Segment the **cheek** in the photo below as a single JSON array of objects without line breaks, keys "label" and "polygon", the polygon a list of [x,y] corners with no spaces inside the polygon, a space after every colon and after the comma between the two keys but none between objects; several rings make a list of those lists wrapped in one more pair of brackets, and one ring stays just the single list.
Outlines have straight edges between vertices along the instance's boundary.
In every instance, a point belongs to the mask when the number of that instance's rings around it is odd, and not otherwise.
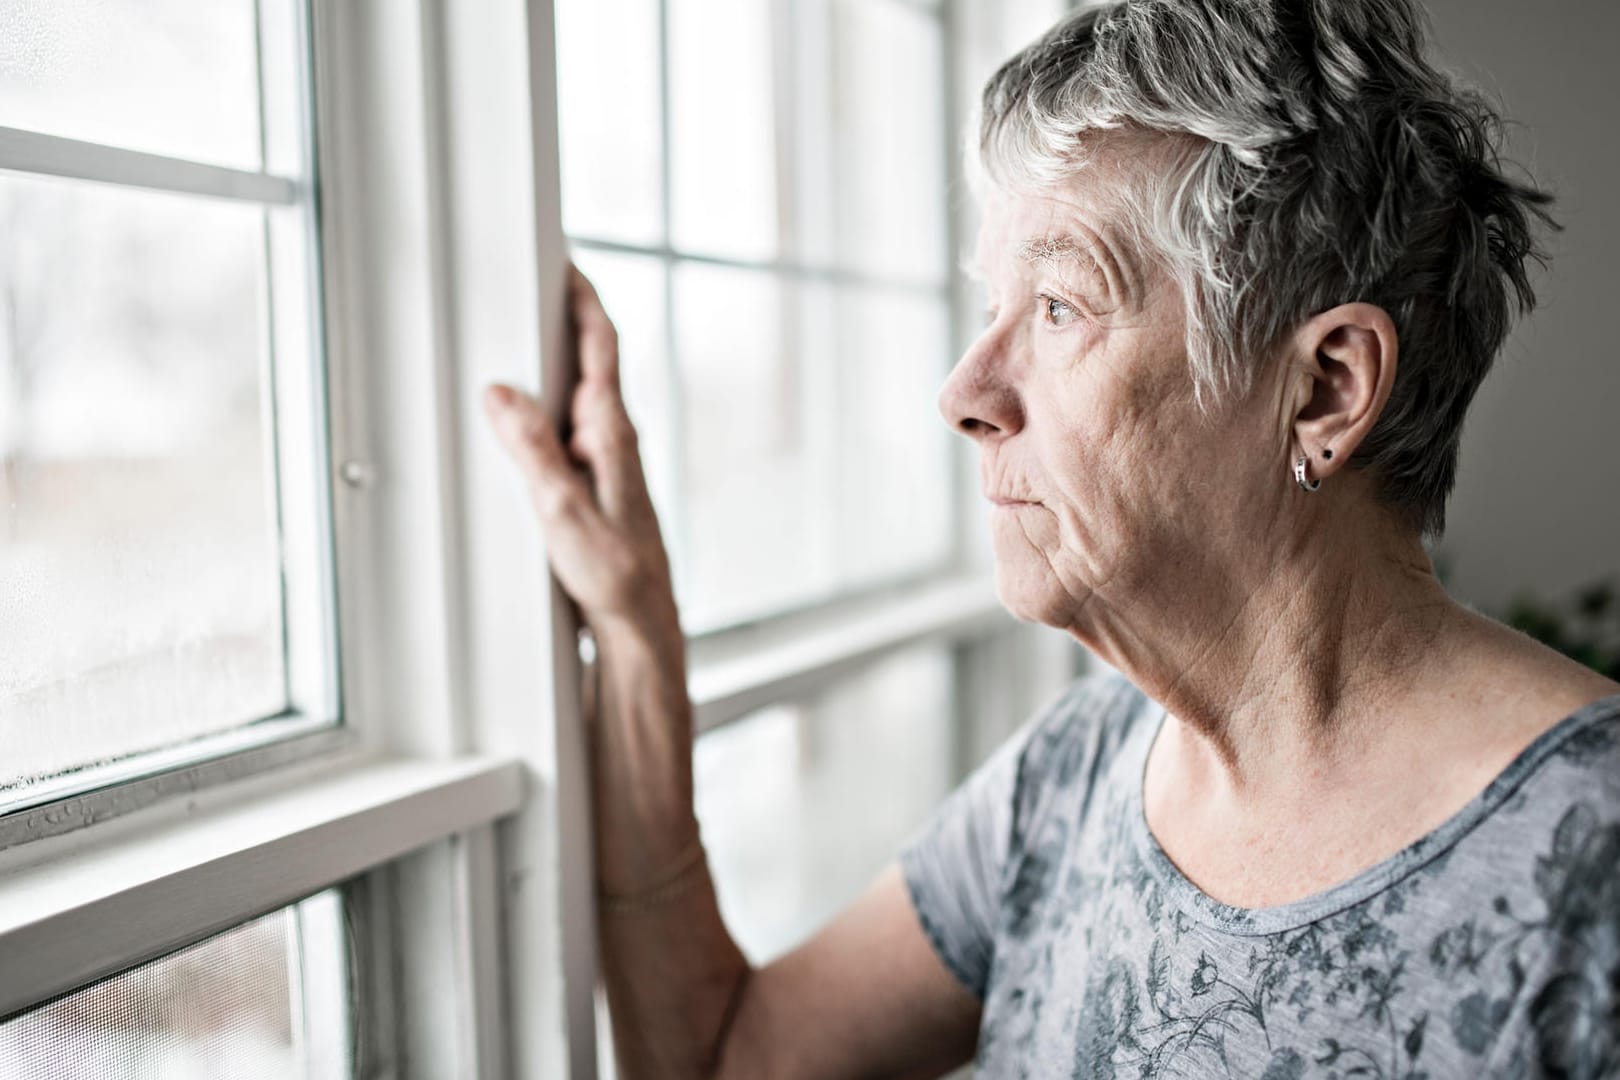
[{"label": "cheek", "polygon": [[1150,564],[1162,556],[1168,530],[1189,479],[1178,466],[1177,433],[1165,408],[1152,392],[1133,393],[1116,383],[1103,386],[1080,407],[1068,410],[1052,427],[1057,436],[1049,441],[1043,453],[1054,489],[1055,531],[1064,558],[1074,565],[1076,574],[1094,585],[1127,574],[1134,563]]},{"label": "cheek", "polygon": [[1052,482],[1061,496],[1061,504],[1072,509],[1081,519],[1117,519],[1139,500],[1141,488],[1156,469],[1154,439],[1146,413],[1110,392],[1114,387],[1102,386],[1099,391],[1070,401],[1056,411],[1044,433],[1040,454]]}]

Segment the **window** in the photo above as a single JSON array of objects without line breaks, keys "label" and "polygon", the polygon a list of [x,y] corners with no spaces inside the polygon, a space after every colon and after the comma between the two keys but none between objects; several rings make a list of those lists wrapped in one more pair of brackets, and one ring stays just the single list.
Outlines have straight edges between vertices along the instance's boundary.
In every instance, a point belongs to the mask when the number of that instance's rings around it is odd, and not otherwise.
[{"label": "window", "polygon": [[627,332],[624,381],[673,557],[685,624],[697,634],[933,574],[956,563],[951,445],[932,402],[951,358],[944,9],[902,0],[808,0],[782,5],[740,0],[561,0],[558,12],[563,218],[579,261]]},{"label": "window", "polygon": [[[435,463],[455,460],[440,377],[454,372],[445,335],[398,318],[407,309],[448,326],[445,202],[435,185],[446,155],[424,145],[423,110],[447,125],[453,69],[424,19],[495,44],[505,102],[526,100],[522,20],[393,4],[384,10],[314,0],[0,2],[0,536],[0,1074],[40,1076],[376,1077],[408,1075],[499,1076],[521,1051],[533,1076],[553,1073],[566,1044],[548,1027],[534,1049],[487,1021],[511,965],[500,962],[499,928],[540,926],[549,897],[511,896],[502,883],[545,857],[548,834],[526,833],[501,847],[493,825],[524,806],[523,758],[541,758],[542,685],[509,695],[524,728],[443,690],[466,677],[451,631],[486,632],[466,606],[463,555],[485,536],[470,525],[453,549],[439,542],[465,494]],[[551,946],[531,936],[536,971]]]},{"label": "window", "polygon": [[316,322],[313,156],[309,148],[307,65],[296,3],[222,3],[192,19],[192,4],[104,5],[75,2],[0,7],[0,215],[7,241],[0,249],[0,580],[1,711],[7,752],[0,766],[0,808],[63,795],[336,722],[337,700],[320,349]]}]

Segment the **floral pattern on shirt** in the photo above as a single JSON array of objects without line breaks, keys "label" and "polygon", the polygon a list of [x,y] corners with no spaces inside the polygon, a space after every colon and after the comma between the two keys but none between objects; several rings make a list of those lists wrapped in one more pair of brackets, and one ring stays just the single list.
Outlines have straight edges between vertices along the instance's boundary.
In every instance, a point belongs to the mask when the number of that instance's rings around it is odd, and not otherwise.
[{"label": "floral pattern on shirt", "polygon": [[[1061,705],[1027,729],[1020,752],[971,779],[902,857],[908,883],[941,956],[985,1002],[978,1058],[979,1075],[1099,1080],[1244,1077],[1265,1080],[1439,1080],[1450,1077],[1537,1077],[1593,1080],[1620,1072],[1620,697],[1590,706],[1542,737],[1457,818],[1399,855],[1325,894],[1282,908],[1248,911],[1216,904],[1179,875],[1147,833],[1140,802],[1142,767],[1158,713],[1140,693],[1116,678],[1078,683]],[[936,904],[953,889],[983,902]],[[964,849],[999,854],[991,864],[962,857]]]}]

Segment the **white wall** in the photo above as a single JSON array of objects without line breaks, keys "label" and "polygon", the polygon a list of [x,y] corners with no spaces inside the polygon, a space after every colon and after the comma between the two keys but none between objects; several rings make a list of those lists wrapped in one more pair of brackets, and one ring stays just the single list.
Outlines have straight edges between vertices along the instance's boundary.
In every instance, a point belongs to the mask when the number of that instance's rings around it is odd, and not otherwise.
[{"label": "white wall", "polygon": [[1620,314],[1620,84],[1613,61],[1620,48],[1620,5],[1603,0],[1536,3],[1525,0],[1429,0],[1436,38],[1450,67],[1499,97],[1513,123],[1509,130],[1510,152],[1558,195],[1557,214],[1567,230],[1552,240],[1552,268],[1538,278],[1541,305],[1516,333],[1477,399],[1464,440],[1461,472],[1442,552],[1452,561],[1452,592],[1471,603],[1495,610],[1525,588],[1548,596],[1620,571],[1620,350],[1616,346],[1615,320]]}]

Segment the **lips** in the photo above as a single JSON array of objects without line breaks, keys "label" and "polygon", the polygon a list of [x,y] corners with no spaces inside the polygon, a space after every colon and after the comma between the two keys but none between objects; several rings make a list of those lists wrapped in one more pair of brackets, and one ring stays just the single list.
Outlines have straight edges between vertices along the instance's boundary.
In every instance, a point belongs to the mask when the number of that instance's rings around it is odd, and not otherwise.
[{"label": "lips", "polygon": [[1022,479],[1015,470],[1002,467],[1002,463],[984,457],[980,462],[980,486],[986,500],[999,508],[1036,505],[1038,501],[1018,494],[1018,490],[1023,487]]}]

